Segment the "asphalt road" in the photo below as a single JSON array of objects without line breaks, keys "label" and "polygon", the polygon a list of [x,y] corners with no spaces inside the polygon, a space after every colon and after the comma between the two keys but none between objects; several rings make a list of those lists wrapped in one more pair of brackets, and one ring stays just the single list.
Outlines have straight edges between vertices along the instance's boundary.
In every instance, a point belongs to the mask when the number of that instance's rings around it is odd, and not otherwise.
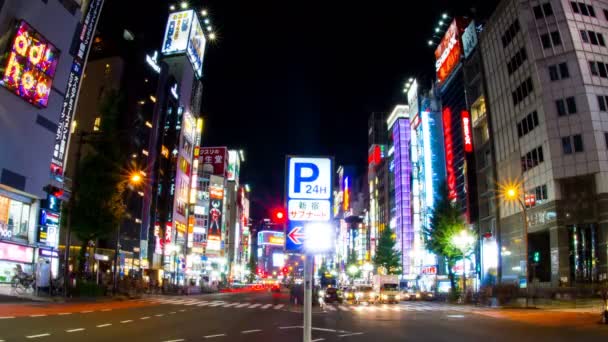
[{"label": "asphalt road", "polygon": [[[18,317],[0,316],[0,341],[157,341],[161,342],[196,341],[301,341],[302,331],[302,316],[298,308],[287,305],[285,297],[278,299],[267,293],[243,293],[200,296],[178,297],[163,296],[146,298],[138,303],[139,307],[98,309]],[[315,309],[313,316],[313,340],[354,342],[367,341],[535,341],[606,341],[608,337],[608,326],[593,325],[577,326],[548,326],[497,318],[489,316],[490,310],[423,302],[410,302],[393,305],[380,305],[364,306],[342,305]]]}]

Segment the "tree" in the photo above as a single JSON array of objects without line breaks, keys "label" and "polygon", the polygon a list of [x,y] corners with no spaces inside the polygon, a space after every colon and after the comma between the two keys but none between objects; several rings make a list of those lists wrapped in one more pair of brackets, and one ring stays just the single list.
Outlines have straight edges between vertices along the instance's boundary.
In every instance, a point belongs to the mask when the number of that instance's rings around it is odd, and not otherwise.
[{"label": "tree", "polygon": [[79,260],[79,271],[83,272],[85,268],[85,254],[89,241],[96,241],[109,235],[117,229],[126,212],[126,208],[123,197],[127,184],[127,177],[122,172],[123,161],[119,131],[118,118],[122,109],[123,99],[118,93],[113,91],[106,94],[101,103],[99,110],[101,120],[99,134],[91,134],[86,142],[91,148],[89,153],[79,161],[79,166],[75,173],[79,186],[77,192],[73,194],[72,219],[72,230],[82,244]]},{"label": "tree", "polygon": [[462,213],[459,207],[450,200],[448,194],[447,185],[443,184],[440,188],[440,194],[438,200],[432,213],[429,226],[423,228],[423,233],[425,245],[427,249],[443,259],[448,267],[448,275],[452,289],[456,289],[455,284],[454,275],[452,269],[458,259],[462,258],[462,252],[454,245],[453,240],[454,236],[462,231],[466,226]]},{"label": "tree", "polygon": [[401,259],[401,253],[395,249],[395,237],[393,233],[389,228],[385,228],[380,235],[376,252],[373,262],[376,267],[382,269],[382,272],[388,274],[400,274],[402,270]]}]

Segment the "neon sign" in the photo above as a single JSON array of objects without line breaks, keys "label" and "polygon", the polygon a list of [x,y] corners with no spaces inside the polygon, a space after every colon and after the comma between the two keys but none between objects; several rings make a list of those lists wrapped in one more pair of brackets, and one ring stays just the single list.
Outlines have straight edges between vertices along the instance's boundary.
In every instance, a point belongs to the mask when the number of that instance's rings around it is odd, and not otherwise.
[{"label": "neon sign", "polygon": [[36,31],[25,21],[20,21],[18,25],[5,67],[0,84],[14,93],[26,101],[39,108],[46,108],[48,104],[48,99],[59,56],[59,52],[54,45],[50,43],[40,34]]},{"label": "neon sign", "polygon": [[455,19],[449,27],[444,36],[441,42],[435,51],[437,76],[439,83],[442,83],[451,73],[459,61],[462,53],[462,49],[460,41],[460,34],[457,22]]},{"label": "neon sign", "polygon": [[157,73],[160,73],[161,69],[160,65],[158,63],[158,51],[154,51],[154,56],[146,55],[146,61],[149,66]]},{"label": "neon sign", "polygon": [[473,151],[473,147],[471,133],[470,119],[470,115],[468,111],[464,110],[461,113],[462,124],[463,128],[464,146],[464,150],[469,153]]},{"label": "neon sign", "polygon": [[450,107],[445,107],[442,114],[443,118],[444,132],[445,154],[446,164],[447,181],[448,191],[448,199],[453,200],[457,198],[456,183],[456,179],[454,167],[453,142],[452,137],[451,116],[452,118]]}]

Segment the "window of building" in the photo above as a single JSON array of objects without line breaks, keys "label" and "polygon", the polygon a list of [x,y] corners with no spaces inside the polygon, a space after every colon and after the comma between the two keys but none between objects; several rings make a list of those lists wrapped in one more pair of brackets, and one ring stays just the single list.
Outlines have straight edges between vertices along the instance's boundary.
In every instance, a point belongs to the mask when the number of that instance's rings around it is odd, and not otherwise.
[{"label": "window of building", "polygon": [[563,99],[559,99],[555,101],[557,110],[558,116],[563,116],[567,115],[566,109],[565,102]]},{"label": "window of building", "polygon": [[536,19],[540,19],[548,16],[552,16],[553,14],[552,8],[550,3],[548,2],[543,4],[541,5],[543,6],[539,5],[535,6],[533,9],[535,16]]},{"label": "window of building", "polygon": [[568,114],[575,114],[577,111],[576,102],[574,97],[568,97],[567,99],[566,97],[566,101],[568,112]]},{"label": "window of building", "polygon": [[534,111],[526,115],[522,120],[517,123],[518,136],[521,137],[527,134],[533,130],[533,129],[539,125],[537,111]]},{"label": "window of building", "polygon": [[539,146],[526,154],[526,155],[522,156],[521,159],[522,171],[524,172],[529,170],[535,167],[541,163],[544,162],[544,158],[542,148],[542,146]]},{"label": "window of building", "polygon": [[604,78],[608,78],[608,67],[605,63],[596,61],[589,61],[588,64],[589,62],[590,73],[594,76],[598,76]]},{"label": "window of building", "polygon": [[569,72],[568,68],[567,63],[562,63],[558,64],[549,66],[549,73],[551,81],[554,81],[566,78],[569,78]]},{"label": "window of building", "polygon": [[608,96],[601,95],[597,95],[598,105],[600,111],[607,111],[608,97]]},{"label": "window of building", "polygon": [[592,44],[593,45],[606,46],[603,34],[596,32],[588,30],[580,30],[581,38],[583,42]]},{"label": "window of building", "polygon": [[574,152],[583,152],[584,150],[582,135],[578,134],[573,136],[573,140]]},{"label": "window of building", "polygon": [[589,43],[589,38],[586,30],[580,30],[581,38],[582,41],[586,43]]},{"label": "window of building", "polygon": [[550,34],[542,34],[541,37],[541,42],[544,49],[552,48],[551,47],[551,41],[549,35]]},{"label": "window of building", "polygon": [[539,200],[542,204],[542,201],[544,201],[548,199],[547,191],[547,187],[546,185],[543,185],[535,187],[534,192],[535,196],[535,200],[538,202]]},{"label": "window of building", "polygon": [[509,45],[520,30],[520,25],[517,19],[507,28],[507,29],[505,33],[503,34],[501,38],[502,40],[503,48]]},{"label": "window of building", "polygon": [[606,20],[608,20],[608,10],[604,9],[603,8],[603,13]]},{"label": "window of building", "polygon": [[608,132],[606,132],[604,133],[605,139],[606,149],[608,149]]},{"label": "window of building", "polygon": [[525,50],[526,49],[522,47],[510,60],[507,64],[507,69],[509,74],[511,74],[517,70],[523,63],[527,58],[527,54]]},{"label": "window of building", "polygon": [[569,78],[569,71],[568,66],[566,62],[559,64],[560,75],[561,79],[568,78]]},{"label": "window of building", "polygon": [[93,131],[99,131],[100,129],[100,122],[101,118],[100,117],[96,117],[94,122]]},{"label": "window of building", "polygon": [[563,153],[566,154],[572,154],[572,150],[571,137],[569,136],[567,137],[562,137],[562,145]]},{"label": "window of building", "polygon": [[592,5],[589,5],[582,2],[578,2],[572,1],[570,2],[573,13],[582,14],[580,15],[595,17],[595,11]]},{"label": "window of building", "polygon": [[512,92],[513,101],[514,105],[518,104],[519,103],[525,99],[529,94],[533,92],[533,84],[531,78],[529,77],[515,89],[516,90]]},{"label": "window of building", "polygon": [[551,34],[551,39],[553,46],[556,46],[561,45],[561,37],[558,31],[552,31]]},{"label": "window of building", "polygon": [[559,80],[559,76],[557,66],[555,65],[551,65],[553,66],[549,66],[549,73],[551,81],[554,81]]}]

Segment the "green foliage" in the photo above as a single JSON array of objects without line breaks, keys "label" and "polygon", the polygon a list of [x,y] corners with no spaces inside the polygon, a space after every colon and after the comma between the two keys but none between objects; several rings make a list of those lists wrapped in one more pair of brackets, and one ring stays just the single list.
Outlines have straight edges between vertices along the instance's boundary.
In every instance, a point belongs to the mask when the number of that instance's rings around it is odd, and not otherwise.
[{"label": "green foliage", "polygon": [[79,186],[77,193],[73,194],[72,230],[85,247],[89,240],[96,240],[107,236],[119,226],[126,210],[123,197],[127,183],[125,175],[121,173],[123,162],[118,132],[118,119],[122,106],[122,97],[115,92],[110,92],[104,98],[100,107],[101,126],[99,135],[88,135],[86,142],[91,151],[81,158],[76,175]]},{"label": "green foliage", "polygon": [[425,245],[428,250],[439,256],[444,258],[448,266],[449,277],[452,285],[452,289],[455,289],[454,276],[452,272],[452,268],[458,259],[462,258],[462,252],[454,245],[453,238],[467,227],[459,207],[450,201],[448,195],[447,185],[444,184],[441,188],[441,192],[432,214],[429,227],[423,227],[423,233]]},{"label": "green foliage", "polygon": [[389,228],[385,228],[379,238],[375,256],[373,262],[376,268],[380,268],[384,274],[401,274],[401,253],[395,249],[395,238],[393,232]]}]

